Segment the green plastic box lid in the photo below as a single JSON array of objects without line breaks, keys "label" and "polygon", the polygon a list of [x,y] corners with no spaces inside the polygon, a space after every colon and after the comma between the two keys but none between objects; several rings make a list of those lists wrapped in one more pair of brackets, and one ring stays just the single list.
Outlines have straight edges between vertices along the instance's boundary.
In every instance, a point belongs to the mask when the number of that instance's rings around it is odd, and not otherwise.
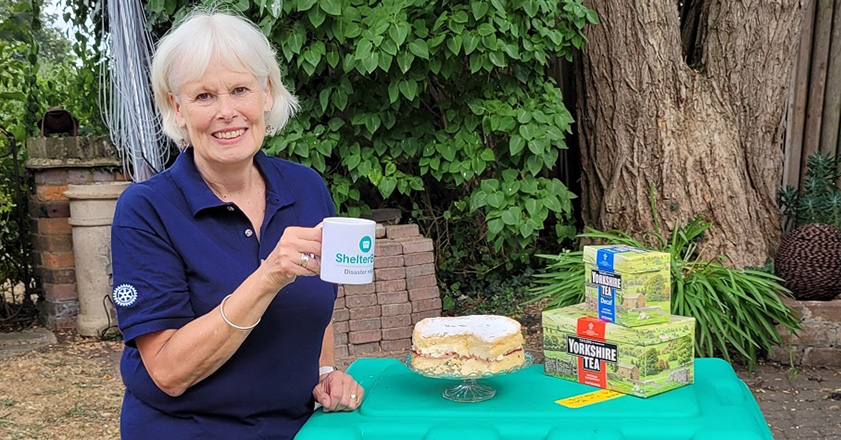
[{"label": "green plastic box lid", "polygon": [[593,387],[543,375],[543,365],[533,365],[516,373],[478,380],[496,389],[496,395],[488,401],[473,403],[458,403],[444,399],[440,393],[455,382],[451,380],[427,378],[414,373],[397,359],[364,359],[356,360],[347,370],[366,390],[362,406],[355,412],[315,412],[296,437],[297,440],[334,440],[386,439],[463,440],[477,439],[558,440],[730,440],[773,440],[772,435],[749,389],[735,374],[731,366],[721,359],[695,359],[696,380],[694,384],[646,399],[626,395],[610,400],[575,409],[556,404],[557,400],[599,390]]},{"label": "green plastic box lid", "polygon": [[[626,343],[636,345],[646,346],[660,343],[685,336],[694,336],[694,318],[675,315],[670,315],[670,320],[667,322],[636,327],[627,327],[611,323],[605,323],[605,329],[606,339],[612,342]],[[587,316],[591,316],[591,312],[585,304],[582,303],[566,307],[546,310],[542,313],[543,328],[550,328],[575,335],[578,319]]]}]

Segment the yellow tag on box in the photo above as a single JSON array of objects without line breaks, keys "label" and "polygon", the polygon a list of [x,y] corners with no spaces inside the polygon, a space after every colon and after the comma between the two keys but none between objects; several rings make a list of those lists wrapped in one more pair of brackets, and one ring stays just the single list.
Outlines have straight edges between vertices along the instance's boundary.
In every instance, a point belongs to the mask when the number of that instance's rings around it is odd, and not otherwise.
[{"label": "yellow tag on box", "polygon": [[558,404],[570,408],[579,408],[609,400],[625,395],[625,394],[610,390],[604,389],[596,391],[566,398],[555,401]]}]

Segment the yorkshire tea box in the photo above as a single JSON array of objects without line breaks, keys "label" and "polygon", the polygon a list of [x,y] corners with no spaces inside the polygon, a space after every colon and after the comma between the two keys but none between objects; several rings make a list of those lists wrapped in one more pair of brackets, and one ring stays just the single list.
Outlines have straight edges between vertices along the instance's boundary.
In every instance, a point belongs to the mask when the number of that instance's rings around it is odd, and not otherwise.
[{"label": "yorkshire tea box", "polygon": [[585,301],[590,310],[590,315],[606,321],[628,327],[632,327],[667,322],[670,314],[670,257],[668,253],[658,252],[626,246],[585,246],[584,251],[585,277]]},{"label": "yorkshire tea box", "polygon": [[543,311],[542,318],[544,343],[545,373],[551,376],[645,398],[692,383],[694,379],[694,318],[673,315],[668,322],[646,326],[629,328],[590,317],[588,308],[583,304]]}]

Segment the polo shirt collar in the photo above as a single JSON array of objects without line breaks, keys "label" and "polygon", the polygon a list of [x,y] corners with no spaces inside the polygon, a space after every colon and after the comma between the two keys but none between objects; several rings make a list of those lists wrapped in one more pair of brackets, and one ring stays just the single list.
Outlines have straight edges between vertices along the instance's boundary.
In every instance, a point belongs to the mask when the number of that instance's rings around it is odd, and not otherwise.
[{"label": "polo shirt collar", "polygon": [[[181,190],[185,196],[186,202],[193,216],[205,209],[230,205],[231,203],[221,201],[212,191],[203,179],[195,165],[193,148],[189,148],[183,152],[177,158],[171,169],[171,175],[174,182]],[[267,211],[270,205],[277,209],[290,205],[294,202],[294,196],[283,176],[269,171],[272,166],[270,160],[261,149],[254,157],[255,163],[264,179],[266,186]]]},{"label": "polo shirt collar", "polygon": [[269,217],[269,205],[273,205],[277,209],[293,204],[295,200],[295,195],[291,189],[292,187],[291,182],[286,181],[286,176],[280,173],[275,170],[276,166],[264,152],[263,150],[259,150],[254,158],[257,167],[264,179],[266,186],[267,209],[266,216]]}]

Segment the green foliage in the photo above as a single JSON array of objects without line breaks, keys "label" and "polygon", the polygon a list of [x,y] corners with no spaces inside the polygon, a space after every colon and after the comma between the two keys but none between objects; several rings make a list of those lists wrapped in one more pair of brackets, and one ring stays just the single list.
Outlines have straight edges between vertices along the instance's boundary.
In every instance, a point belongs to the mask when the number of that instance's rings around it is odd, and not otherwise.
[{"label": "green foliage", "polygon": [[528,297],[528,291],[533,280],[533,273],[532,269],[526,269],[523,273],[515,275],[508,275],[499,271],[491,273],[484,277],[479,277],[449,273],[438,273],[441,280],[444,313],[451,313],[456,310],[459,315],[474,314],[500,314],[508,316],[515,316],[522,313],[522,305]]},{"label": "green foliage", "polygon": [[41,29],[40,2],[20,1],[3,6],[3,16],[0,25],[0,126],[13,133],[18,142],[23,142],[28,131],[34,129],[38,111],[37,92],[39,51],[40,45],[34,35]]},{"label": "green foliage", "polygon": [[[573,122],[555,79],[550,74],[558,59],[569,58],[584,45],[583,26],[598,21],[594,13],[583,6],[581,0],[527,0],[514,2],[499,0],[444,1],[412,0],[257,0],[209,1],[200,2],[230,8],[254,20],[276,47],[285,74],[284,80],[301,100],[301,113],[277,136],[267,141],[266,152],[310,165],[325,176],[339,211],[352,215],[364,214],[372,208],[399,207],[435,237],[441,266],[484,273],[502,265],[509,269],[528,262],[532,254],[573,235],[571,199],[575,197],[552,172],[561,151],[567,148],[564,137]],[[146,5],[151,28],[158,36],[196,3],[185,0],[155,0]],[[76,11],[89,11],[97,2],[74,0]]]},{"label": "green foliage", "polygon": [[[23,176],[23,166],[22,161],[15,163],[16,147],[19,148],[11,132],[5,130],[0,127],[0,282],[15,285],[21,282],[28,282],[26,267],[31,264],[29,224],[26,218],[26,205],[18,204],[20,200],[25,200],[27,188]],[[14,315],[17,307],[10,303],[18,303],[28,298],[22,298],[14,292],[7,292],[6,296],[0,298],[0,328],[5,324],[4,319]]]},{"label": "green foliage", "polygon": [[818,151],[807,158],[807,165],[806,178],[802,183],[800,191],[789,185],[779,192],[778,199],[786,219],[783,230],[787,232],[799,225],[809,223],[827,223],[841,229],[841,189],[837,184],[841,179],[841,165],[832,155]]},{"label": "green foliage", "polygon": [[79,135],[101,135],[107,133],[99,104],[100,100],[100,70],[96,64],[93,53],[88,49],[80,55],[88,58],[78,58],[73,62],[56,64],[48,63],[49,67],[39,78],[39,108],[45,111],[49,107],[60,106],[72,113],[79,121]]},{"label": "green foliage", "polygon": [[75,46],[57,30],[42,23],[50,23],[57,17],[45,15],[41,9],[41,1],[16,0],[0,6],[0,126],[13,133],[19,145],[25,145],[25,138],[38,133],[36,122],[48,108],[61,105],[79,119],[83,133],[103,133],[104,131],[98,108],[98,83],[97,70],[90,66],[91,49],[83,44]]},{"label": "green foliage", "polygon": [[[561,8],[540,10],[494,2],[381,1],[369,6],[367,2],[283,2],[283,11],[270,32],[289,68],[287,77],[302,99],[303,116],[292,121],[287,132],[269,142],[268,150],[310,165],[326,174],[340,210],[356,215],[371,207],[399,205],[426,227],[440,216],[453,228],[470,237],[464,261],[456,254],[444,255],[444,261],[454,259],[452,267],[493,266],[502,262],[526,261],[550,216],[564,227],[571,223],[571,194],[559,180],[544,176],[554,166],[572,121],[555,81],[547,74],[550,57],[571,56],[574,37],[581,37],[571,18],[583,13],[579,23],[583,27],[587,12],[576,2],[567,2],[567,12]],[[471,251],[483,238],[494,248],[480,256]],[[425,192],[435,194],[424,203],[411,203]],[[570,25],[555,28],[556,20]],[[344,191],[345,185],[359,192]]]},{"label": "green foliage", "polygon": [[[800,324],[791,311],[781,300],[781,296],[790,294],[780,283],[780,279],[769,273],[748,268],[740,270],[728,268],[717,262],[699,259],[697,245],[711,224],[698,217],[675,229],[667,238],[656,231],[650,234],[650,241],[645,243],[638,241],[621,231],[614,230],[607,232],[590,229],[579,237],[592,239],[609,244],[654,249],[671,254],[671,310],[673,314],[694,317],[696,321],[696,354],[702,358],[722,354],[729,362],[731,351],[752,370],[756,365],[758,352],[768,350],[782,342],[775,325],[779,323],[791,331],[797,330]],[[532,301],[549,298],[549,307],[560,307],[584,302],[585,275],[582,251],[565,251],[557,255],[539,255],[549,261],[544,272],[535,275],[537,286],[531,289]]]},{"label": "green foliage", "polygon": [[[0,4],[0,246],[0,282],[12,281],[13,285],[21,280],[19,272],[21,265],[30,263],[22,259],[30,257],[20,245],[25,238],[26,222],[21,220],[17,214],[27,208],[18,204],[26,190],[24,186],[20,167],[15,167],[15,161],[23,158],[16,154],[30,130],[34,129],[38,107],[38,74],[40,45],[35,36],[41,29],[39,2],[18,2]],[[0,298],[0,318],[4,318],[8,312],[7,298]]]}]

